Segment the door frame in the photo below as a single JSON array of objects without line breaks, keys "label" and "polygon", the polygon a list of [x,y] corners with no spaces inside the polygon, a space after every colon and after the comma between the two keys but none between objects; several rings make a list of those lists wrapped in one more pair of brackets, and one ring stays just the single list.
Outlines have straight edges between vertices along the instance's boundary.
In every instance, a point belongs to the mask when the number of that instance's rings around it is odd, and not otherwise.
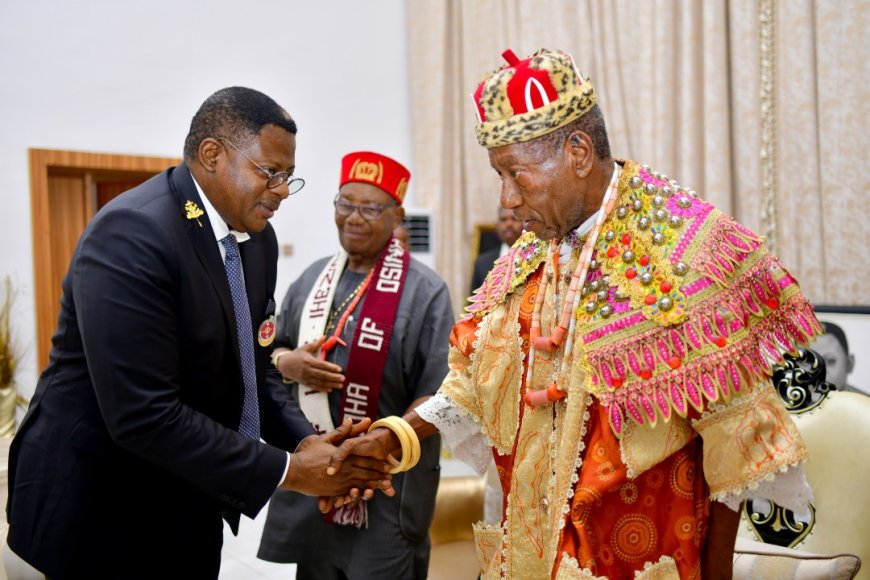
[{"label": "door frame", "polygon": [[[50,257],[52,232],[50,214],[49,176],[50,170],[66,170],[84,174],[91,172],[110,171],[123,174],[159,173],[181,162],[178,158],[96,153],[76,151],[28,148],[30,171],[34,280],[34,291],[36,322],[36,360],[40,370],[47,366],[51,337],[57,322],[53,317],[51,286],[60,282],[51,279],[51,262]],[[94,208],[91,204],[89,213],[93,216]]]}]

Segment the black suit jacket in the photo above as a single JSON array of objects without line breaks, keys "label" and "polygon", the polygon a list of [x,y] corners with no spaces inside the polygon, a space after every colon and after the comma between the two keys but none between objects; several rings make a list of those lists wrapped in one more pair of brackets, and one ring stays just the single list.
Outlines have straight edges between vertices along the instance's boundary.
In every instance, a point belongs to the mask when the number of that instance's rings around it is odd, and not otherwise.
[{"label": "black suit jacket", "polygon": [[479,254],[475,261],[472,275],[471,288],[471,294],[482,285],[488,273],[491,269],[495,260],[500,256],[501,244],[498,246]]},{"label": "black suit jacket", "polygon": [[[63,284],[62,306],[48,366],[41,376],[28,412],[11,447],[8,510],[10,548],[51,577],[147,577],[162,572],[185,577],[216,577],[219,565],[223,514],[237,526],[239,512],[252,517],[264,506],[280,481],[286,465],[286,453],[313,431],[268,362],[268,349],[255,345],[262,435],[273,447],[237,434],[243,396],[237,333],[231,296],[218,246],[205,214],[197,220],[186,218],[185,202],[202,205],[189,170],[184,164],[161,174],[110,202],[95,216],[81,236]],[[274,306],[277,251],[275,233],[270,226],[240,245],[254,334]]]}]

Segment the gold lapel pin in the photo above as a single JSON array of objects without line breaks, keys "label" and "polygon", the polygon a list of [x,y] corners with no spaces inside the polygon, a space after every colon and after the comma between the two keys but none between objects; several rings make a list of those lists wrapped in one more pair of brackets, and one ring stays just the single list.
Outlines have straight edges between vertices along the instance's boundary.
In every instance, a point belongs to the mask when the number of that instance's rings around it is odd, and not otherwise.
[{"label": "gold lapel pin", "polygon": [[198,217],[203,216],[204,212],[195,202],[188,200],[185,205],[186,217],[188,220],[195,219],[200,227],[203,227]]}]

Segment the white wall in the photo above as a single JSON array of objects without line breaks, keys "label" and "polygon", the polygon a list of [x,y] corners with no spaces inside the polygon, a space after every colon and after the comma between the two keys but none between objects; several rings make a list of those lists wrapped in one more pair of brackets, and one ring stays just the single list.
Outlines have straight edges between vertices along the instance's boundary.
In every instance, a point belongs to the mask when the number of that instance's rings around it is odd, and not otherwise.
[{"label": "white wall", "polygon": [[[338,249],[330,203],[337,189],[340,157],[354,149],[374,149],[411,164],[410,114],[404,0],[304,2],[299,0],[209,1],[151,0],[147,2],[8,0],[0,3],[0,228],[6,243],[0,254],[0,276],[11,275],[18,290],[13,332],[22,348],[32,353],[35,336],[31,226],[27,149],[31,147],[180,157],[190,120],[200,103],[215,90],[232,84],[252,87],[267,93],[292,114],[298,123],[297,172],[308,184],[297,196],[286,201],[273,220],[280,244],[293,243],[295,255],[279,259],[278,300],[291,281],[314,259]],[[31,394],[37,375],[33,354],[24,359],[18,378],[25,395]],[[413,201],[413,178],[409,198]]]}]

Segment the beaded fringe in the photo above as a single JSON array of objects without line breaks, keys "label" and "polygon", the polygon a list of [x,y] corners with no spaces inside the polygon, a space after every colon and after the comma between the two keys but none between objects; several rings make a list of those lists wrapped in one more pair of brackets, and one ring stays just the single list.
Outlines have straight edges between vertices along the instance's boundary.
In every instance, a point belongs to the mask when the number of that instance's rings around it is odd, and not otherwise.
[{"label": "beaded fringe", "polygon": [[360,501],[357,505],[350,508],[343,506],[336,509],[333,515],[333,523],[340,525],[352,525],[359,529],[363,527],[368,527],[367,514],[367,505],[365,501]]},{"label": "beaded fringe", "polygon": [[[676,328],[663,328],[635,342],[629,347],[623,345],[608,356],[598,357],[591,363],[596,372],[592,381],[598,385],[598,396],[608,413],[614,433],[621,435],[626,415],[639,424],[648,423],[655,425],[659,417],[668,422],[673,412],[685,417],[692,408],[701,413],[709,404],[769,379],[772,366],[781,362],[785,353],[791,353],[821,331],[810,306],[802,295],[796,294],[786,303],[771,309],[774,299],[768,299],[770,305],[762,302],[757,294],[749,294],[740,291],[742,311],[736,314],[739,320],[747,320],[750,312],[757,316],[767,309],[766,316],[751,326],[747,332],[740,322],[727,323],[728,310],[712,307]],[[691,350],[703,353],[677,368],[670,367],[675,359],[684,359]],[[744,337],[728,344],[731,331],[743,332]],[[653,374],[649,369],[656,369],[657,365],[668,365],[665,369]],[[637,377],[626,381],[629,370]],[[613,384],[621,384],[624,379],[626,384],[616,389]],[[644,373],[650,373],[647,379],[643,379]]]}]

